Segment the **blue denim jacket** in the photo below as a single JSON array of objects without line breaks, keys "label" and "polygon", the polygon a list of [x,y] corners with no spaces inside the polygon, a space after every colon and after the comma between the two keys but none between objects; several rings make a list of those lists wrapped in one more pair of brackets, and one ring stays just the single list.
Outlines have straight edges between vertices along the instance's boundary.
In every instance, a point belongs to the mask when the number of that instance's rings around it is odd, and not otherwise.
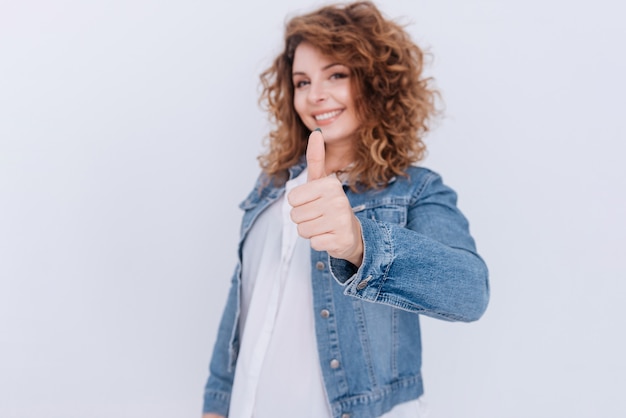
[{"label": "blue denim jacket", "polygon": [[[382,415],[398,404],[419,397],[423,392],[421,369],[421,350],[419,314],[452,321],[471,321],[479,319],[487,307],[489,296],[487,267],[477,252],[466,219],[456,206],[456,193],[444,184],[436,173],[424,168],[409,167],[405,176],[396,177],[383,189],[356,193],[345,187],[346,194],[361,224],[364,244],[363,262],[359,268],[346,261],[329,257],[327,253],[311,250],[311,266],[316,335],[323,378],[333,417],[373,418]],[[258,215],[284,193],[284,187],[276,187],[261,175],[252,193],[240,206],[244,211],[239,249],[239,262],[236,267],[218,333],[210,366],[210,375],[205,388],[204,411],[227,415],[240,339],[238,327],[242,243]],[[290,169],[290,178],[295,178],[304,168],[304,162]]]}]

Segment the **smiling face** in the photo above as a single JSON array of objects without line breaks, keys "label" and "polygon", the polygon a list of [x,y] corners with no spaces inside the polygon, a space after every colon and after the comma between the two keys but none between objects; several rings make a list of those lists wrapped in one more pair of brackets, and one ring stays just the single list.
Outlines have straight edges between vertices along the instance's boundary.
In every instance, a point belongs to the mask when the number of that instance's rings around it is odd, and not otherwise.
[{"label": "smiling face", "polygon": [[359,125],[353,98],[350,69],[344,65],[336,62],[321,53],[317,48],[306,42],[302,42],[295,50],[292,76],[294,88],[294,108],[304,124],[311,131],[319,127],[322,131],[326,143],[327,153],[340,153],[345,156],[351,152],[355,138],[355,133]]}]

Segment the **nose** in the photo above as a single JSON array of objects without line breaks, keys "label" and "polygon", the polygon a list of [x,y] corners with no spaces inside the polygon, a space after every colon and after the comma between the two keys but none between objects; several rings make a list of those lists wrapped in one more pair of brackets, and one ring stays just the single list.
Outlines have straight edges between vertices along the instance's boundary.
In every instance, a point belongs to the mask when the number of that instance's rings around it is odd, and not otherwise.
[{"label": "nose", "polygon": [[319,103],[324,101],[328,97],[326,89],[322,82],[312,82],[308,90],[308,94],[307,99],[312,103]]}]

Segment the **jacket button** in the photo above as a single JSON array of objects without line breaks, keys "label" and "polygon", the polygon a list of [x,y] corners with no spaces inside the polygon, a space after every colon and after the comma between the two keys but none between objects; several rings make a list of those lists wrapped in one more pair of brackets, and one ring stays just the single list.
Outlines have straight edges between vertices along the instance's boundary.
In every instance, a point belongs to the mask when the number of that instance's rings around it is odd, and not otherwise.
[{"label": "jacket button", "polygon": [[357,290],[361,290],[365,288],[368,284],[367,280],[362,280],[364,281],[359,282],[356,287]]},{"label": "jacket button", "polygon": [[316,264],[317,271],[318,270],[323,270],[325,266],[325,264],[323,262],[319,261]]},{"label": "jacket button", "polygon": [[333,369],[335,369],[339,368],[340,364],[338,360],[336,359],[332,359],[330,363],[330,367]]},{"label": "jacket button", "polygon": [[322,318],[328,318],[330,314],[328,310],[326,309],[324,309],[320,311],[320,314]]}]

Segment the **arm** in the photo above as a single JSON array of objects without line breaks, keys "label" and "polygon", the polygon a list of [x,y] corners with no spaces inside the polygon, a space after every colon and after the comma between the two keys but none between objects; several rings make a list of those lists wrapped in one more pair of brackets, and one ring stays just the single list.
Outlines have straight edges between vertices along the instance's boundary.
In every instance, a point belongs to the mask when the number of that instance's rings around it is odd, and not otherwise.
[{"label": "arm", "polygon": [[439,176],[430,172],[425,184],[407,210],[407,223],[405,227],[368,218],[359,218],[364,246],[363,261],[359,268],[344,260],[330,257],[331,271],[338,282],[346,287],[345,294],[374,302],[387,304],[440,319],[467,321],[477,320],[485,311],[489,297],[487,266],[476,252],[474,241],[470,234],[467,221],[456,206],[456,193],[443,184]]}]

